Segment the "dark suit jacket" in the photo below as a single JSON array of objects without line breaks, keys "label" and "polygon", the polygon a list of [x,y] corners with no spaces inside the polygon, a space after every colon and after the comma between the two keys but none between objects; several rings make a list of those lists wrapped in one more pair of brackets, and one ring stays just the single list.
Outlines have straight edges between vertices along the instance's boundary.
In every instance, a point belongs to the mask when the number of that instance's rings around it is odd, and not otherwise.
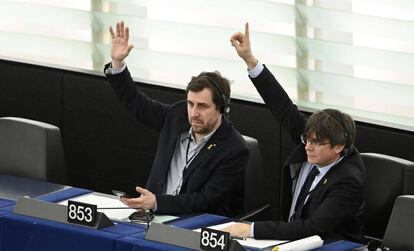
[{"label": "dark suit jacket", "polygon": [[285,221],[277,221],[255,222],[254,229],[255,238],[268,238],[293,240],[317,234],[326,240],[344,239],[354,241],[361,241],[362,235],[362,222],[361,217],[364,203],[363,198],[363,188],[365,177],[365,169],[357,149],[352,147],[347,155],[327,172],[311,193],[302,211],[303,217],[291,222],[287,222],[291,205],[294,186],[303,162],[307,160],[305,148],[300,140],[300,136],[304,131],[306,120],[305,115],[300,112],[268,69],[265,67],[262,73],[256,78],[251,79],[258,91],[273,114],[279,121],[298,145],[291,153],[283,166],[284,180],[282,191],[282,214]]},{"label": "dark suit jacket", "polygon": [[[201,212],[206,212],[224,215],[230,215],[240,212],[243,203],[244,189],[244,172],[249,154],[244,140],[227,119],[223,118],[222,123],[191,163],[185,173],[180,194],[175,196],[163,194],[166,184],[166,180],[175,148],[177,139],[182,132],[188,131],[190,127],[187,114],[187,104],[185,100],[169,105],[161,103],[148,97],[140,91],[132,79],[127,68],[123,73],[107,76],[115,92],[124,106],[141,122],[160,132],[157,150],[146,188],[156,195],[157,207],[157,212],[172,214],[185,214]],[[214,147],[208,148],[212,143]]]}]

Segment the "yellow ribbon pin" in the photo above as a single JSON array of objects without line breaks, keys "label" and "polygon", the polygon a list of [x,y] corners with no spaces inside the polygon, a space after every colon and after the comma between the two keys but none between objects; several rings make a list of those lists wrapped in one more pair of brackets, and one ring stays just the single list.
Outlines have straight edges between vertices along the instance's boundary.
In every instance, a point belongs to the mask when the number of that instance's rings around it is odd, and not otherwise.
[{"label": "yellow ribbon pin", "polygon": [[216,146],[216,144],[211,144],[207,147],[208,149],[209,150],[210,150]]}]

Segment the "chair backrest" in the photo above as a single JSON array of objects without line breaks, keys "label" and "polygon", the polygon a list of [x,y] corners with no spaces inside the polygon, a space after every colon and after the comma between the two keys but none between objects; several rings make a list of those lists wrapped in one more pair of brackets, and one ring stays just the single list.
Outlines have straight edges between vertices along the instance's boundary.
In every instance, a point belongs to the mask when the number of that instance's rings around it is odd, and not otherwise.
[{"label": "chair backrest", "polygon": [[[266,192],[266,183],[260,150],[258,141],[254,138],[248,136],[242,135],[245,141],[249,152],[249,158],[247,166],[245,172],[245,191],[244,208],[245,212],[259,208],[269,203],[267,197],[269,196]],[[256,219],[260,219],[260,214],[255,217],[249,218],[249,220]]]},{"label": "chair backrest", "polygon": [[27,119],[11,117],[2,117],[0,120],[0,173],[3,174],[19,176],[58,183],[65,184],[66,180],[66,172],[64,162],[63,150],[60,132],[59,128],[49,124]]},{"label": "chair backrest", "polygon": [[403,195],[405,196],[400,196],[396,199],[388,225],[383,239],[382,246],[391,249],[389,250],[408,251],[414,250],[414,196],[410,195]]},{"label": "chair backrest", "polygon": [[364,213],[365,236],[374,237],[378,239],[382,239],[396,198],[400,195],[405,194],[414,194],[414,185],[409,183],[414,183],[414,163],[407,160],[382,154],[372,153],[361,153],[361,156],[365,165],[367,173],[365,188],[365,197],[366,203]]}]

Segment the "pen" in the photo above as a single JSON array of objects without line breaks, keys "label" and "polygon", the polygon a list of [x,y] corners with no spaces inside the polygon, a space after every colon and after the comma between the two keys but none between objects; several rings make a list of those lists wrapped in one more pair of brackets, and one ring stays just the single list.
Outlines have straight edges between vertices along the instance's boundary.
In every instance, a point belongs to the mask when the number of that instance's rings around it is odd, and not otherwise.
[{"label": "pen", "polygon": [[232,239],[239,240],[248,240],[246,238],[242,237],[234,236],[229,237]]}]

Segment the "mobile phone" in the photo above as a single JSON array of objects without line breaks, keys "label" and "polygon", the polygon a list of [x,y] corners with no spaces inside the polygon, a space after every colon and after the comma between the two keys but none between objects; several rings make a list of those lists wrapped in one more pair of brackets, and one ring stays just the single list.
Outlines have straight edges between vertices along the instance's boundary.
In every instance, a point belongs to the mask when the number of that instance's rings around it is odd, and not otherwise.
[{"label": "mobile phone", "polygon": [[113,194],[117,196],[119,198],[117,199],[126,198],[131,198],[131,196],[130,196],[123,191],[116,190],[112,190]]},{"label": "mobile phone", "polygon": [[147,223],[151,221],[154,217],[153,213],[151,211],[145,212],[147,211],[137,211],[133,213],[128,217],[131,222],[147,222]]}]

